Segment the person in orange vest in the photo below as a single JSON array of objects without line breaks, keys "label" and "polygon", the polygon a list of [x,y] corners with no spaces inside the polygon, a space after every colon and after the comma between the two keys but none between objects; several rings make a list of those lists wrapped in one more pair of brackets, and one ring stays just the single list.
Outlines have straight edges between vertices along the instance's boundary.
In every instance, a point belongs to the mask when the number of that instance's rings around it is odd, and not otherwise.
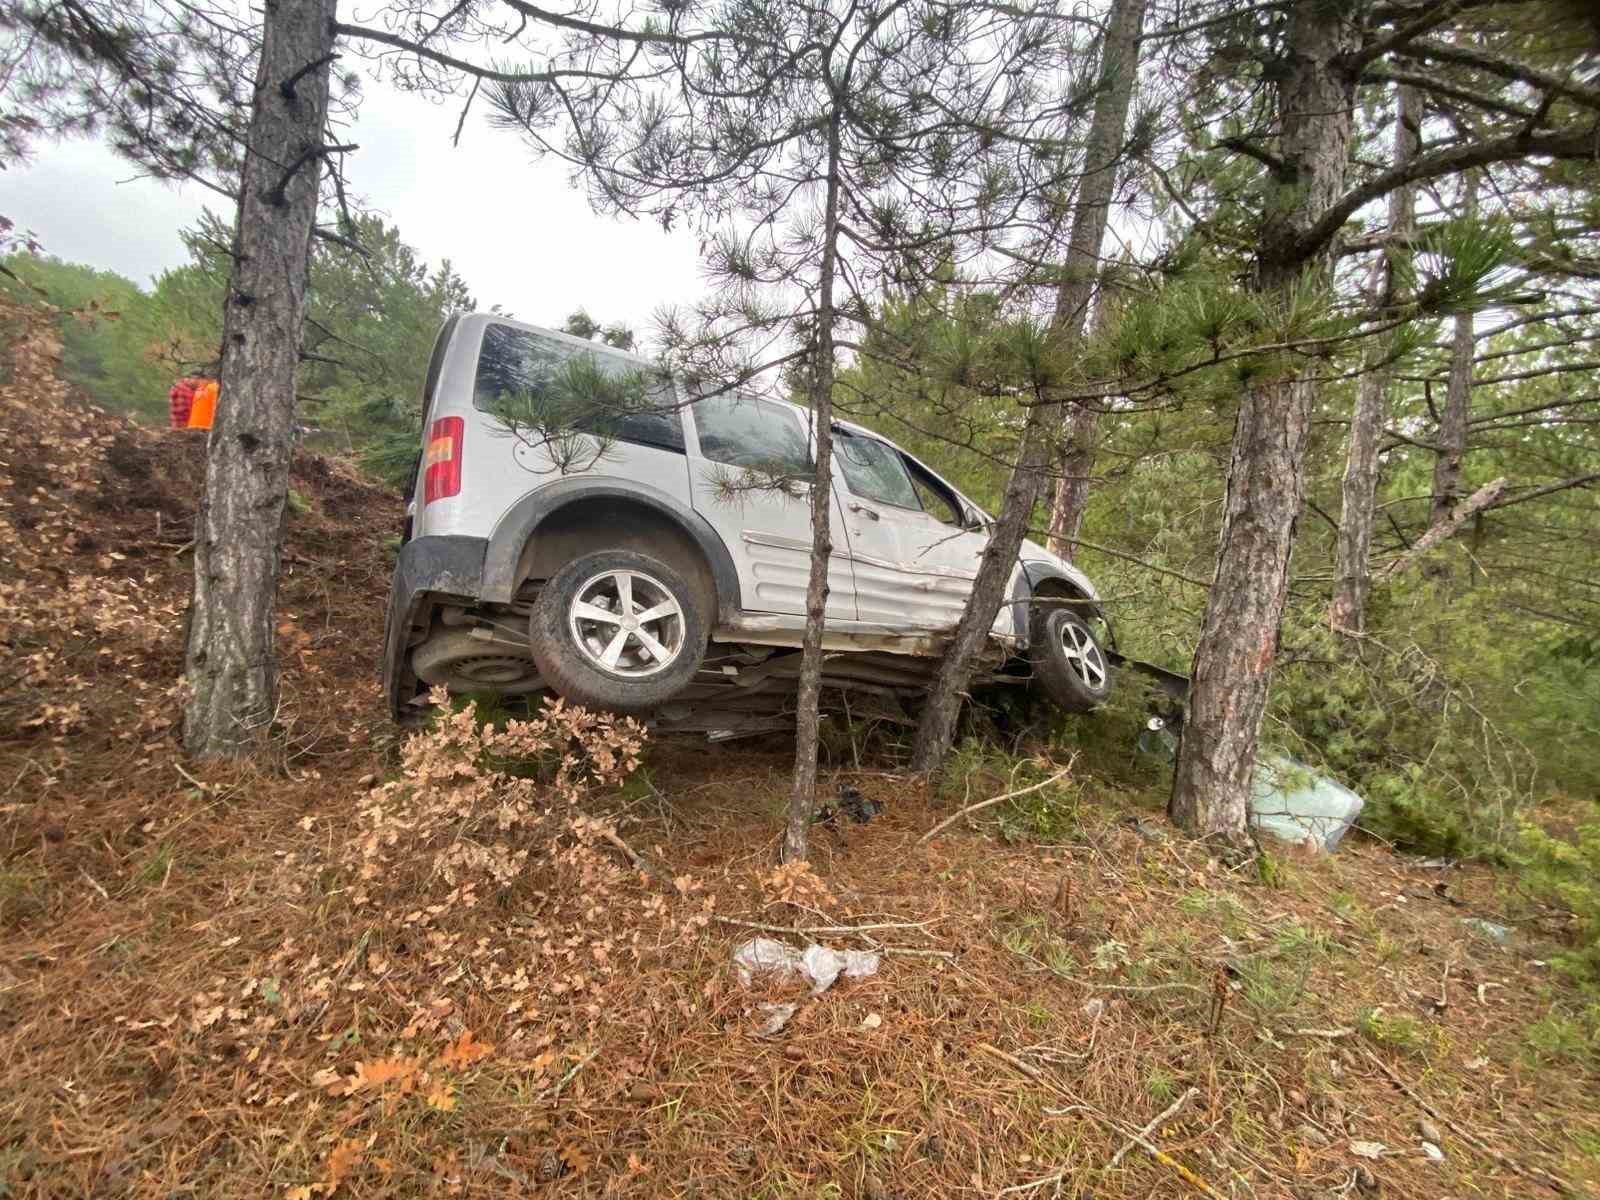
[{"label": "person in orange vest", "polygon": [[191,376],[178,379],[169,392],[169,426],[175,429],[187,428],[196,389],[205,381],[200,378]]},{"label": "person in orange vest", "polygon": [[195,390],[187,421],[187,428],[208,430],[212,428],[219,391],[219,383],[215,380],[203,380]]}]

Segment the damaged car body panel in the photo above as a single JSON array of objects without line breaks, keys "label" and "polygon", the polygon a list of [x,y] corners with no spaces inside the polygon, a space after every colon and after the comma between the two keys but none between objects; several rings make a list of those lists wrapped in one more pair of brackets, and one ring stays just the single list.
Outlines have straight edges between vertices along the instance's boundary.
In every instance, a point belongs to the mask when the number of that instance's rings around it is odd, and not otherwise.
[{"label": "damaged car body panel", "polygon": [[[554,332],[481,314],[454,318],[442,329],[430,363],[420,447],[391,594],[384,671],[390,708],[401,720],[425,707],[428,688],[513,695],[552,691],[579,703],[642,715],[662,728],[729,730],[770,725],[792,710],[810,564],[811,413],[799,406],[738,393],[703,395],[644,360]],[[849,691],[893,721],[924,692],[964,610],[988,537],[988,515],[924,464],[869,429],[836,421],[824,684]],[[1094,708],[1109,687],[1110,639],[1093,585],[1076,567],[1027,542],[1016,565],[979,674],[1009,685],[1044,677],[1051,697],[1070,709]]]}]

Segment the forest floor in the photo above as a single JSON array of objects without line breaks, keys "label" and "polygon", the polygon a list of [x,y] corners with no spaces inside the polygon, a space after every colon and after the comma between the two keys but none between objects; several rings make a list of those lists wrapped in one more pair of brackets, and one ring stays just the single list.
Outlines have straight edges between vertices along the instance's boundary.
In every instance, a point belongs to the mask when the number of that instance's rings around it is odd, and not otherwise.
[{"label": "forest floor", "polygon": [[[818,826],[815,885],[773,875],[790,751],[780,743],[648,745],[640,780],[600,806],[655,872],[617,861],[610,888],[581,899],[534,889],[445,915],[424,896],[411,911],[360,904],[342,855],[358,800],[398,769],[398,744],[376,682],[398,500],[337,461],[297,457],[281,598],[286,762],[276,769],[191,764],[174,741],[192,515],[204,461],[198,436],[144,430],[103,415],[41,406],[13,386],[0,400],[0,653],[0,1064],[0,1196],[311,1197],[578,1195],[803,1197],[1535,1196],[1600,1188],[1600,1071],[1550,968],[1550,918],[1507,875],[1479,865],[1441,871],[1359,840],[1329,858],[1282,860],[1272,878],[1231,870],[1163,830],[1159,798],[1081,760],[1043,820],[976,823],[917,844],[952,805],[894,773],[826,768],[829,789],[848,781],[885,807],[871,823]],[[730,959],[757,926],[820,927],[825,945],[885,949],[880,970],[809,999],[771,983],[741,987]],[[763,1037],[764,1001],[801,1001],[785,1030]],[[1504,943],[1468,918],[1511,927]]]}]

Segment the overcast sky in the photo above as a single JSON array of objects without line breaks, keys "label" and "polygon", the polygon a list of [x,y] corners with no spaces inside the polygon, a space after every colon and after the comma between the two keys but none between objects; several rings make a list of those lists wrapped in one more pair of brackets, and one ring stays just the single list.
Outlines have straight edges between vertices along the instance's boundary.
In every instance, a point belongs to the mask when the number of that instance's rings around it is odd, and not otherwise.
[{"label": "overcast sky", "polygon": [[[449,145],[458,112],[367,81],[358,125],[350,139],[362,148],[349,158],[352,187],[433,264],[448,256],[483,309],[498,304],[522,320],[556,325],[580,305],[601,322],[621,321],[648,335],[654,310],[664,304],[692,302],[701,290],[694,234],[668,234],[652,223],[607,220],[591,214],[582,193],[568,185],[566,168],[553,162],[536,163],[521,141],[470,117],[459,148]],[[92,141],[74,141],[41,148],[33,162],[0,174],[0,211],[37,235],[48,254],[124,274],[145,287],[160,272],[186,261],[177,231],[222,199],[193,184],[177,187],[135,177],[134,168]]]}]

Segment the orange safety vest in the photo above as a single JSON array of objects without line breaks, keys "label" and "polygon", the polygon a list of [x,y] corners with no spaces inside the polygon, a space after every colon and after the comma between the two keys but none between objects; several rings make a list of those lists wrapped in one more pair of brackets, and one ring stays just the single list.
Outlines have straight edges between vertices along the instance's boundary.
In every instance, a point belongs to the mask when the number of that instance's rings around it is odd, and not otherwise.
[{"label": "orange safety vest", "polygon": [[213,380],[207,380],[196,389],[189,414],[187,427],[193,429],[211,429],[214,420],[216,404],[219,392],[219,384]]}]

